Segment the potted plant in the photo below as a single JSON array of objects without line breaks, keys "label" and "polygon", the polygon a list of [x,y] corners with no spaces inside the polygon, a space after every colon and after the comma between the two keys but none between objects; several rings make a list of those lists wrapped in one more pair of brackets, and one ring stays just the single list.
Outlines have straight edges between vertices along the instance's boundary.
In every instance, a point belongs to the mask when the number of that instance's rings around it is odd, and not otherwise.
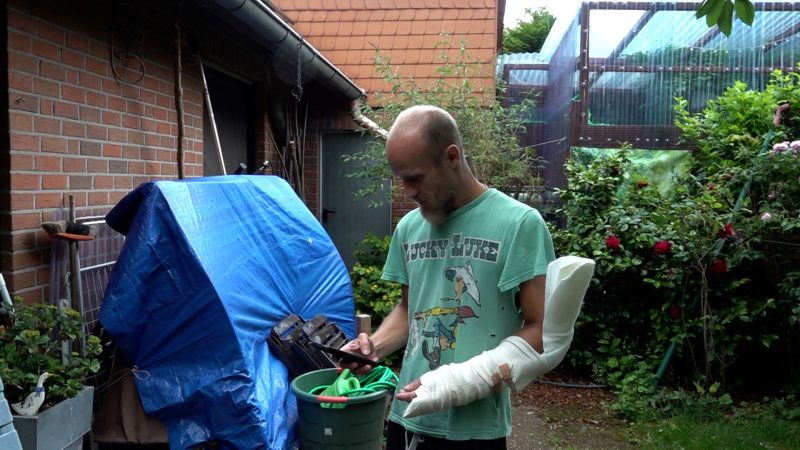
[{"label": "potted plant", "polygon": [[[62,308],[47,304],[26,305],[18,301],[14,307],[5,303],[3,307],[10,321],[0,328],[0,376],[4,385],[6,399],[18,413],[14,417],[14,425],[25,449],[40,449],[67,448],[76,443],[91,427],[93,388],[85,385],[88,376],[101,368],[97,357],[102,351],[99,338],[85,335],[85,321],[81,314],[71,308]],[[42,404],[38,409],[25,404],[26,398],[31,394],[43,396],[33,403]],[[44,384],[37,389],[37,384]]]}]

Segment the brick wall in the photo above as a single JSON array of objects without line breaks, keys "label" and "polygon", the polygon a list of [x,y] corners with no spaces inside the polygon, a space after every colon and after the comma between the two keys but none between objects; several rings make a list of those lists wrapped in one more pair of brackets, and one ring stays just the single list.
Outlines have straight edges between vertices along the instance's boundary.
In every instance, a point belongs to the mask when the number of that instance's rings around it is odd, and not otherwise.
[{"label": "brick wall", "polygon": [[[65,215],[70,196],[74,196],[77,217],[104,214],[132,189],[144,182],[177,178],[177,114],[175,108],[173,18],[174,6],[170,1],[100,2],[85,0],[7,0],[6,5],[8,104],[8,148],[1,148],[0,171],[8,176],[0,190],[0,267],[11,292],[27,302],[43,301],[49,297],[51,239],[40,229],[41,222]],[[206,58],[254,81],[260,96],[268,102],[275,83],[268,86],[270,60],[263,51],[218,22],[209,28],[208,17],[192,17],[188,11],[185,20],[187,28],[207,30],[198,36]],[[202,176],[203,97],[198,66],[187,53],[183,62],[184,164],[186,177]],[[318,204],[317,179],[318,134],[313,123],[309,129],[306,167],[306,195],[312,212]],[[256,161],[268,159],[276,165],[267,115],[260,109],[256,123]],[[111,10],[122,5],[134,9]]]}]

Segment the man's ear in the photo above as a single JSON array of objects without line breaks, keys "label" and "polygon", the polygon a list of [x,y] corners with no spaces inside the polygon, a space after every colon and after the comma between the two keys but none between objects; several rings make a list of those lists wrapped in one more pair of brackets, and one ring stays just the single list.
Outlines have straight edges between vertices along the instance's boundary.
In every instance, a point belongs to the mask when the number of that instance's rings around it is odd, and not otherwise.
[{"label": "man's ear", "polygon": [[445,150],[445,157],[451,165],[457,165],[461,160],[461,150],[456,144],[450,144]]}]

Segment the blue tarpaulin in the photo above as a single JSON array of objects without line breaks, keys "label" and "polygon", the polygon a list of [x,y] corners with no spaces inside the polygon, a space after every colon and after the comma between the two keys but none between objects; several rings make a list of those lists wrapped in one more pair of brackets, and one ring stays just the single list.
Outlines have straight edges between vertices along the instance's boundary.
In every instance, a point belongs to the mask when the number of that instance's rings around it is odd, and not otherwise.
[{"label": "blue tarpaulin", "polygon": [[145,183],[123,198],[106,217],[107,224],[127,238],[111,275],[100,316],[103,325],[134,367],[136,384],[146,412],[166,425],[172,449],[184,449],[205,442],[217,441],[222,449],[289,449],[296,441],[297,407],[289,389],[286,367],[268,350],[267,339],[273,326],[292,313],[308,320],[321,313],[352,339],[355,331],[353,298],[349,275],[333,243],[319,223],[284,180],[271,176],[231,176]]}]

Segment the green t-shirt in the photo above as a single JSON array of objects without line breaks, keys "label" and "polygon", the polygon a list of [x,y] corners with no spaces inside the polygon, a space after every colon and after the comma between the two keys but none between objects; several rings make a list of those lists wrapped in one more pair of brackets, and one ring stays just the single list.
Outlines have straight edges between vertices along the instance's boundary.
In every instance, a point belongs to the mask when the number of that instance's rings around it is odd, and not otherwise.
[{"label": "green t-shirt", "polygon": [[[494,189],[490,189],[475,200],[450,214],[445,223],[435,227],[425,220],[418,209],[407,214],[399,223],[393,236],[382,278],[408,286],[409,316],[409,333],[398,386],[404,386],[427,372],[445,364],[465,361],[498,344],[521,327],[523,320],[514,298],[522,282],[546,273],[549,262],[555,259],[552,241],[546,226],[539,212]],[[413,432],[453,440],[494,439],[506,436],[511,432],[510,392],[506,386],[499,393],[465,406],[405,420],[401,415],[409,403],[394,399],[389,419]]]}]

